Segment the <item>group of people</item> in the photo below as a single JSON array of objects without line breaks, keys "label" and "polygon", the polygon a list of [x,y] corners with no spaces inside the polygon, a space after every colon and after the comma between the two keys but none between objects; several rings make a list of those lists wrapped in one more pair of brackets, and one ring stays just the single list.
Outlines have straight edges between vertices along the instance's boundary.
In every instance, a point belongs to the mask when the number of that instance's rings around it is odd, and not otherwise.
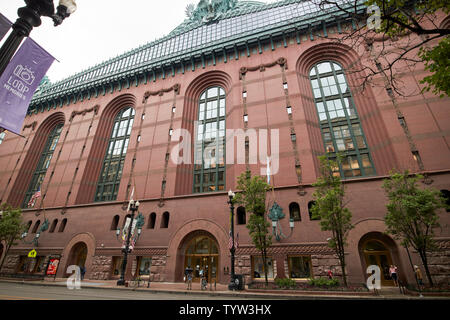
[{"label": "group of people", "polygon": [[[204,290],[207,288],[208,279],[208,270],[206,265],[206,270],[205,270],[198,265],[197,264],[196,269],[197,271],[198,269],[200,279],[201,289]],[[187,290],[192,290],[193,270],[189,265],[185,270],[184,273],[184,280],[187,284]]]},{"label": "group of people", "polygon": [[[390,265],[389,272],[389,274],[391,278],[394,282],[395,286],[399,286],[398,277],[398,270],[397,266],[393,265]],[[420,287],[423,286],[423,279],[422,274],[420,268],[416,265],[414,265],[414,269],[415,275],[417,282]]]}]

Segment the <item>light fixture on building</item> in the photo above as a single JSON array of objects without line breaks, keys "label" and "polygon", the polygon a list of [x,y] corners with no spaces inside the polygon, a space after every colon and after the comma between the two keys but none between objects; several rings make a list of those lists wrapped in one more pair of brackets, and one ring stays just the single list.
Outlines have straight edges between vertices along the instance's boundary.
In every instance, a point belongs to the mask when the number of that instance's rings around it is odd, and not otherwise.
[{"label": "light fixture on building", "polygon": [[243,98],[246,98],[247,96],[247,91],[243,91],[242,96],[243,94]]},{"label": "light fixture on building", "polygon": [[234,230],[234,204],[233,200],[235,196],[235,193],[230,189],[228,193],[228,198],[230,199],[226,202],[230,205],[231,221],[231,228],[230,233],[232,244],[231,249],[230,247],[231,263],[231,267],[230,282],[228,286],[229,291],[230,290],[237,290],[239,286],[238,279],[235,274],[235,268],[234,264],[235,260],[235,253],[236,247],[235,249]]},{"label": "light fixture on building", "polygon": [[172,136],[173,132],[173,129],[169,129],[169,136]]},{"label": "light fixture on building", "polygon": [[243,118],[244,122],[248,122],[248,115],[246,114],[244,114]]},{"label": "light fixture on building", "polygon": [[284,82],[283,85],[284,90],[287,90],[288,89],[288,85],[287,82]]},{"label": "light fixture on building", "polygon": [[25,241],[26,236],[27,238],[28,233],[26,232],[22,233],[21,238],[21,239],[24,243],[31,244],[32,244],[37,247],[38,245],[38,239],[40,238],[40,234],[48,229],[49,225],[49,220],[46,218],[35,235],[35,237],[30,241]]},{"label": "light fixture on building", "polygon": [[174,105],[172,108],[172,113],[175,113],[176,112],[176,108]]},{"label": "light fixture on building", "polygon": [[287,106],[286,108],[288,115],[292,114],[292,110],[291,106]]},{"label": "light fixture on building", "polygon": [[281,229],[281,224],[278,222],[285,217],[285,213],[284,215],[283,210],[275,201],[273,205],[269,210],[269,214],[268,217],[272,222],[272,231],[273,235],[277,241],[282,241],[280,240],[288,238],[292,235],[294,227],[294,221],[292,217],[289,219],[290,233],[288,236],[284,235]]}]

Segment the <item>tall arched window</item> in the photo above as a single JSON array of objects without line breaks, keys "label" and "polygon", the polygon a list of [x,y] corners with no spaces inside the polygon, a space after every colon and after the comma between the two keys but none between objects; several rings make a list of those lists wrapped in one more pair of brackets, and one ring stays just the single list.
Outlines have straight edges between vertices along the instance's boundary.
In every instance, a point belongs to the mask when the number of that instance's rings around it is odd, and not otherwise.
[{"label": "tall arched window", "polygon": [[246,212],[244,207],[240,206],[241,207],[238,207],[236,212],[237,218],[237,224],[240,225],[246,224]]},{"label": "tall arched window", "polygon": [[27,207],[28,203],[33,195],[40,189],[48,168],[50,164],[52,157],[60,136],[62,129],[63,125],[62,123],[57,125],[50,133],[45,144],[36,168],[34,172],[23,202],[21,207]]},{"label": "tall arched window", "polygon": [[63,219],[60,225],[58,232],[64,232],[67,222],[67,218],[66,218],[64,219]]},{"label": "tall arched window", "polygon": [[148,226],[149,229],[154,229],[155,227],[156,217],[156,213],[154,212],[152,212],[149,217]]},{"label": "tall arched window", "polygon": [[289,208],[290,218],[294,220],[295,221],[301,221],[300,208],[298,204],[299,203],[293,202],[291,204],[290,202]]},{"label": "tall arched window", "polygon": [[55,230],[56,226],[58,222],[58,219],[54,219],[51,226],[49,230],[49,233],[53,233]]},{"label": "tall arched window", "polygon": [[345,178],[371,175],[375,174],[374,168],[370,154],[356,110],[352,99],[351,94],[343,69],[337,63],[327,61],[319,63],[312,68],[309,75],[313,91],[314,98],[316,105],[325,149],[330,159],[335,158],[338,152],[343,154],[343,159],[339,168],[336,168],[335,174]]},{"label": "tall arched window", "polygon": [[119,222],[120,217],[118,216],[120,215],[115,215],[113,218],[110,230],[117,230]]},{"label": "tall arched window", "polygon": [[169,224],[169,220],[170,216],[169,212],[164,212],[162,216],[162,218],[160,228],[168,228]]},{"label": "tall arched window", "polygon": [[198,122],[196,130],[194,164],[194,193],[224,190],[225,186],[225,95],[225,90],[220,87],[211,87],[204,91],[200,96],[199,103]]},{"label": "tall arched window", "polygon": [[127,150],[135,113],[134,108],[128,107],[121,110],[116,116],[107,149],[98,183],[94,201],[107,201],[116,200]]}]

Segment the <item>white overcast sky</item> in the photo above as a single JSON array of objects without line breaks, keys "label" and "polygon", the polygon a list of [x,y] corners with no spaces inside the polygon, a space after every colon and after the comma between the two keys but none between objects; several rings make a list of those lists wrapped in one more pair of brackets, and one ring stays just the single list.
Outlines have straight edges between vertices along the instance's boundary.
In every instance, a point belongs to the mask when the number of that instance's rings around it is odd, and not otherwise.
[{"label": "white overcast sky", "polygon": [[[162,37],[166,35],[185,20],[185,7],[191,3],[197,5],[200,0],[130,0],[126,1],[114,0],[76,0],[77,10],[58,27],[54,27],[51,18],[43,17],[41,26],[34,28],[30,36],[57,59],[50,68],[47,74],[51,82],[56,82],[120,54]],[[17,9],[25,5],[24,0],[0,0],[0,12],[12,22],[17,21]],[[260,0],[266,3],[276,2],[278,0]],[[54,0],[55,8],[59,0]],[[0,43],[4,43],[6,35]]]}]

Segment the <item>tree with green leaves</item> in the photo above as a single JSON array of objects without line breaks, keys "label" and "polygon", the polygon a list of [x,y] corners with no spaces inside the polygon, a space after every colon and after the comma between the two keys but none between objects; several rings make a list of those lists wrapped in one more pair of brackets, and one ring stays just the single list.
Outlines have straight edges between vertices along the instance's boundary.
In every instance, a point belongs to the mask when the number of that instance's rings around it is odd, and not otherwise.
[{"label": "tree with green leaves", "polygon": [[[375,59],[376,69],[367,64],[350,72],[357,74],[364,73],[361,85],[364,87],[377,76],[381,76],[388,82],[388,86],[399,95],[406,96],[416,94],[406,91],[402,79],[399,75],[405,71],[405,65],[412,68],[418,63],[425,62],[425,69],[432,74],[424,77],[420,82],[425,85],[423,90],[430,91],[443,97],[450,94],[449,70],[450,66],[449,54],[450,28],[448,23],[436,24],[438,13],[450,14],[450,2],[446,0],[311,0],[323,10],[330,10],[330,14],[338,18],[341,23],[347,23],[353,27],[341,30],[338,35],[328,35],[328,39],[340,43],[345,43],[353,48],[366,47],[372,54],[369,59]],[[379,25],[374,22],[380,21]]]},{"label": "tree with green leaves", "polygon": [[11,246],[16,245],[15,241],[19,239],[24,231],[25,227],[22,220],[22,212],[20,208],[14,208],[7,203],[3,203],[0,207],[1,214],[0,223],[0,242],[5,242],[5,250],[4,257],[0,263],[0,271],[3,265],[3,264]]},{"label": "tree with green leaves", "polygon": [[271,188],[262,176],[251,176],[250,172],[246,171],[239,176],[237,182],[237,187],[240,191],[236,193],[233,201],[239,205],[243,205],[248,213],[250,213],[250,217],[246,227],[249,231],[249,234],[255,247],[261,252],[264,268],[265,280],[266,288],[268,284],[267,261],[267,249],[272,245],[272,236],[270,233],[270,224],[265,215],[267,211],[266,198],[267,192],[271,190]]},{"label": "tree with green leaves", "polygon": [[316,189],[312,196],[315,198],[315,203],[312,207],[312,218],[320,220],[321,231],[331,231],[332,237],[328,240],[328,244],[335,252],[339,260],[342,271],[343,283],[347,286],[346,266],[345,257],[345,248],[348,231],[354,227],[351,222],[352,215],[349,209],[345,207],[345,189],[339,175],[336,175],[339,161],[341,161],[341,158],[338,154],[337,161],[331,160],[324,156],[319,156],[320,164],[320,171],[321,175],[313,185]]},{"label": "tree with green leaves", "polygon": [[401,173],[395,172],[391,174],[389,179],[385,179],[383,186],[389,200],[387,204],[387,213],[385,217],[385,223],[387,227],[387,233],[393,235],[396,239],[401,240],[402,245],[407,246],[411,245],[418,253],[421,259],[430,285],[433,286],[433,281],[429,270],[428,263],[427,253],[436,248],[434,237],[436,228],[440,226],[439,222],[438,209],[446,207],[445,200],[441,195],[439,191],[429,188],[419,188],[417,182],[424,177],[420,175],[410,175],[408,171]]}]

